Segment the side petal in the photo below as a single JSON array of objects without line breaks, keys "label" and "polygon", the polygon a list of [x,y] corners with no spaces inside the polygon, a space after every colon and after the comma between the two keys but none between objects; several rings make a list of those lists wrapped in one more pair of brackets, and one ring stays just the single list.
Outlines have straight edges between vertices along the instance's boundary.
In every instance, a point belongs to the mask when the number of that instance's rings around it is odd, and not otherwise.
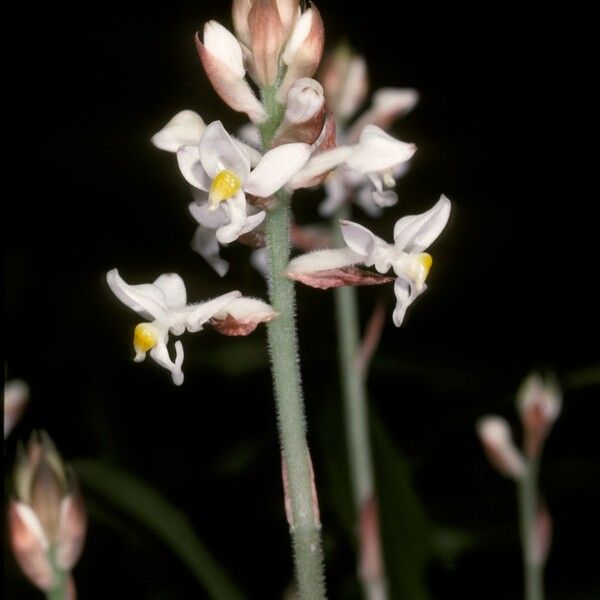
[{"label": "side petal", "polygon": [[176,385],[181,385],[184,379],[184,375],[181,368],[182,366],[184,355],[182,343],[178,340],[174,345],[176,353],[175,361],[171,360],[166,344],[168,337],[160,339],[156,346],[150,350],[150,357],[161,366],[171,372],[173,383]]},{"label": "side petal", "polygon": [[353,147],[353,151],[345,163],[350,167],[364,173],[377,172],[390,169],[410,159],[416,151],[416,145],[403,142],[392,137],[379,128],[373,125],[369,125],[361,132],[359,143]]},{"label": "side petal", "polygon": [[306,273],[314,273],[325,270],[338,269],[362,263],[364,259],[364,257],[354,252],[349,248],[339,248],[314,251],[298,256],[290,261],[286,270],[286,276],[296,279],[295,274]]},{"label": "side petal", "polygon": [[371,255],[377,243],[385,242],[376,236],[368,229],[360,224],[345,220],[340,220],[341,234],[347,246],[353,251],[363,257],[367,257]]},{"label": "side petal", "polygon": [[190,305],[187,309],[184,316],[186,329],[191,332],[196,332],[201,330],[203,325],[219,312],[227,308],[231,302],[241,297],[240,291],[232,291],[211,300],[199,303],[194,305]]},{"label": "side petal", "polygon": [[206,172],[201,163],[199,149],[197,145],[186,145],[178,148],[177,153],[177,157],[178,165],[183,176],[189,184],[200,190],[207,191],[210,189],[211,179]]},{"label": "side petal", "polygon": [[187,301],[186,290],[185,285],[181,277],[176,273],[161,274],[152,284],[162,291],[166,300],[167,307],[171,309],[177,309],[186,305]]},{"label": "side petal", "polygon": [[242,49],[238,41],[234,35],[217,21],[211,20],[204,25],[203,38],[204,45],[208,52],[226,66],[233,73],[238,77],[244,78],[245,74],[245,69],[243,63]]},{"label": "side petal", "polygon": [[353,152],[353,147],[347,146],[341,146],[312,156],[301,170],[289,181],[287,186],[291,189],[297,189],[308,186],[315,178],[325,174],[336,168],[350,157]]},{"label": "side petal", "polygon": [[176,152],[179,147],[186,145],[197,145],[205,128],[205,124],[201,116],[195,112],[190,110],[183,110],[178,113],[158,132],[151,139],[152,144],[160,149],[170,152]]},{"label": "side petal", "polygon": [[267,116],[263,106],[254,93],[246,80],[218,58],[211,53],[196,35],[196,44],[200,59],[207,75],[215,90],[224,102],[234,110],[246,113],[252,122],[257,123],[263,122]]},{"label": "side petal", "polygon": [[250,175],[245,185],[245,190],[252,195],[265,198],[271,196],[288,182],[306,164],[310,157],[310,145],[301,143],[292,143],[279,146],[267,152]]},{"label": "side petal", "polygon": [[220,277],[224,277],[229,269],[229,263],[220,257],[220,247],[213,231],[209,230],[202,226],[198,226],[192,239],[191,244],[192,249],[203,257],[208,264],[215,270]]},{"label": "side petal", "polygon": [[240,151],[238,147],[222,125],[221,121],[213,121],[207,126],[199,144],[199,155],[202,165],[208,176],[212,179],[221,171],[225,169],[233,171],[240,179],[243,184],[246,180],[250,171],[250,161],[248,155]]},{"label": "side petal", "polygon": [[411,253],[420,253],[433,243],[440,234],[446,225],[450,214],[451,206],[450,200],[446,197],[442,195],[438,202],[429,210],[419,215],[406,216],[397,221],[394,228],[394,237],[396,249],[405,251]]},{"label": "side petal", "polygon": [[212,211],[209,208],[209,203],[207,202],[200,204],[193,202],[188,205],[188,210],[193,217],[202,227],[214,230],[226,225],[229,221],[229,216],[222,203],[219,206],[216,210]]},{"label": "side petal", "polygon": [[113,269],[107,273],[107,282],[112,292],[126,305],[146,318],[161,319],[165,317],[167,310],[167,302],[162,290],[151,284],[130,285],[125,282],[120,276],[117,269]]},{"label": "side petal", "polygon": [[247,220],[247,211],[246,200],[244,192],[241,189],[233,198],[221,203],[223,209],[227,214],[227,223],[216,230],[216,239],[222,244],[228,244],[236,240],[241,234]]}]

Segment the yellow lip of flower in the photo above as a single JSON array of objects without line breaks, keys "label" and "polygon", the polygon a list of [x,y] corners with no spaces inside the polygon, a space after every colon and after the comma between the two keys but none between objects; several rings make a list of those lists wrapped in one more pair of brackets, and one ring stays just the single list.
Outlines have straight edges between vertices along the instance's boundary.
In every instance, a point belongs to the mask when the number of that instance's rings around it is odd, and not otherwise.
[{"label": "yellow lip of flower", "polygon": [[420,253],[417,258],[424,271],[424,275],[423,279],[426,279],[432,266],[433,260],[431,255],[427,253]]},{"label": "yellow lip of flower", "polygon": [[157,345],[157,337],[155,329],[148,323],[140,323],[135,327],[133,344],[134,348],[137,353],[145,353]]},{"label": "yellow lip of flower", "polygon": [[209,194],[209,210],[213,211],[216,210],[220,202],[232,198],[239,190],[241,186],[241,182],[236,173],[228,169],[224,169],[215,176],[212,182]]}]

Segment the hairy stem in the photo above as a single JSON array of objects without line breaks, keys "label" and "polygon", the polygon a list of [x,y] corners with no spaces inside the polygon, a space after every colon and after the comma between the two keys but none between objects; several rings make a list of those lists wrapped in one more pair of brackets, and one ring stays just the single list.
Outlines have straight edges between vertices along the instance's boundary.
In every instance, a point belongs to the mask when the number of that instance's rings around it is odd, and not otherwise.
[{"label": "hairy stem", "polygon": [[518,497],[520,530],[524,568],[524,587],[526,600],[544,600],[543,583],[543,565],[535,550],[538,495],[537,491],[538,483],[539,462],[537,458],[531,458],[528,462],[526,474],[518,483]]},{"label": "hairy stem", "polygon": [[[334,293],[338,343],[340,377],[343,396],[347,451],[349,459],[355,511],[359,518],[370,499],[376,500],[369,430],[368,407],[368,398],[365,372],[356,365],[360,347],[360,336],[358,302],[357,294],[354,286],[335,288]],[[381,562],[381,574],[376,580],[363,578],[362,583],[365,597],[371,599],[387,597],[383,560]],[[338,219],[347,219],[351,216],[348,206],[342,206],[332,221],[332,229],[335,245],[339,246],[344,244],[340,231]]]},{"label": "hairy stem", "polygon": [[54,577],[54,584],[53,588],[47,591],[46,596],[47,600],[68,600],[68,574],[57,566],[56,561],[56,548],[51,548],[49,554],[49,559],[52,566]]},{"label": "hairy stem", "polygon": [[[266,219],[266,235],[269,271],[268,283],[270,303],[280,315],[268,324],[269,353],[274,384],[280,442],[288,481],[287,490],[291,516],[290,529],[294,554],[295,571],[299,595],[302,600],[317,600],[325,598],[324,570],[320,534],[320,527],[309,452],[306,437],[306,426],[302,393],[295,315],[295,292],[293,282],[284,276],[289,261],[290,245],[289,236],[291,209],[289,195],[282,190],[277,194],[278,204],[274,210],[268,211]],[[263,92],[263,100],[270,118],[260,127],[264,148],[268,148],[284,113],[275,100],[275,90],[267,88]]]}]

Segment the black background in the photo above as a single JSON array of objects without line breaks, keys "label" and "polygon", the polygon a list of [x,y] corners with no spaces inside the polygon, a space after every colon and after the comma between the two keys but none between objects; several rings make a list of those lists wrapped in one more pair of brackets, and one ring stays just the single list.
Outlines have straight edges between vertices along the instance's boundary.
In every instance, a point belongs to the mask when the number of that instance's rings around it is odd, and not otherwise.
[{"label": "black background", "polygon": [[[596,187],[587,182],[591,122],[585,109],[594,72],[587,66],[587,16],[567,7],[555,12],[526,3],[444,4],[406,3],[391,10],[386,2],[320,4],[329,44],[346,37],[368,60],[373,89],[386,85],[417,87],[422,101],[393,131],[419,147],[412,169],[399,185],[400,202],[378,222],[354,215],[389,240],[396,218],[427,209],[443,191],[454,202],[450,224],[431,250],[435,260],[427,293],[414,305],[400,331],[391,325],[392,288],[360,291],[364,319],[380,296],[388,299],[388,320],[371,378],[372,404],[412,468],[416,488],[431,520],[477,539],[451,563],[433,560],[427,583],[435,598],[519,598],[521,576],[512,485],[491,470],[481,455],[472,425],[479,415],[498,411],[516,424],[512,397],[521,380],[532,368],[555,370],[565,389],[564,412],[549,441],[541,481],[555,521],[555,542],[546,573],[549,598],[591,598],[600,593],[597,557],[588,547],[598,539],[597,386],[598,330]],[[10,467],[16,440],[35,426],[47,429],[67,458],[100,457],[144,478],[189,515],[197,532],[252,598],[280,598],[291,572],[280,489],[277,438],[262,329],[245,339],[224,338],[210,331],[184,338],[186,384],[174,389],[167,374],[151,363],[133,364],[130,337],[136,317],[109,293],[104,273],[117,265],[127,282],[142,283],[170,270],[182,274],[192,301],[235,289],[264,298],[264,281],[248,264],[246,247],[232,247],[224,253],[232,262],[231,274],[221,281],[188,246],[195,225],[187,213],[188,192],[172,156],[154,149],[148,139],[177,111],[188,107],[235,130],[243,118],[220,104],[199,66],[192,34],[210,17],[230,26],[226,2],[182,2],[60,5],[30,2],[10,7],[8,32],[8,108],[5,113],[6,375],[29,381],[32,404],[4,452]],[[90,499],[89,543],[75,572],[81,599],[107,597],[158,598],[202,597],[192,576],[153,536]],[[300,288],[298,313],[310,437],[321,496],[331,596],[355,598],[352,551],[336,520],[324,468],[330,443],[317,435],[319,421],[339,411],[331,294]],[[5,565],[10,597],[36,598],[7,555]],[[319,192],[297,198],[298,221],[314,221]]]}]

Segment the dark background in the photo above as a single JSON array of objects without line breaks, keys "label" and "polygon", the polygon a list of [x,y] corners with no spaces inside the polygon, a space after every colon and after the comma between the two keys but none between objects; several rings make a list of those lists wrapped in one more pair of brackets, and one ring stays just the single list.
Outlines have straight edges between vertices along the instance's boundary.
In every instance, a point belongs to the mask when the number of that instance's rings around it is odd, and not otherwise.
[{"label": "dark background", "polygon": [[[388,321],[370,379],[373,410],[409,467],[435,542],[425,575],[433,598],[517,598],[522,591],[514,487],[486,465],[473,430],[476,417],[493,411],[504,415],[518,428],[513,406],[515,389],[532,368],[556,371],[565,391],[564,411],[549,440],[540,480],[555,523],[555,539],[547,570],[548,598],[588,599],[600,595],[597,554],[600,471],[597,460],[598,396],[597,192],[585,181],[588,131],[586,85],[595,77],[586,64],[586,16],[561,6],[561,12],[501,2],[466,6],[405,3],[390,14],[387,3],[340,4],[320,2],[329,44],[346,37],[368,60],[372,86],[414,86],[421,91],[421,104],[394,128],[396,135],[419,146],[411,171],[399,184],[400,202],[378,222],[354,215],[389,240],[397,217],[427,209],[443,191],[454,201],[451,222],[432,250],[434,265],[427,292],[413,307],[400,331],[391,325],[392,288],[361,290],[361,307],[365,321],[379,296],[388,300]],[[5,113],[6,376],[24,378],[31,386],[31,406],[5,448],[5,466],[12,465],[15,441],[37,426],[47,429],[67,459],[100,458],[140,477],[188,514],[198,534],[251,598],[279,598],[292,577],[280,488],[277,437],[263,329],[244,339],[224,338],[211,331],[185,336],[185,384],[175,389],[168,374],[151,363],[132,363],[131,333],[137,318],[107,290],[104,273],[117,265],[127,282],[149,282],[162,272],[177,271],[185,279],[190,299],[197,300],[233,289],[264,297],[263,279],[247,264],[248,249],[234,246],[223,253],[233,264],[223,281],[188,247],[195,225],[185,209],[190,197],[172,156],[154,149],[148,140],[175,112],[188,107],[235,130],[243,118],[221,104],[202,73],[193,44],[193,33],[212,17],[230,26],[227,2],[177,2],[155,6],[143,3],[61,5],[31,2],[11,6],[8,29],[8,109]],[[345,481],[339,435],[341,424],[331,294],[300,288],[298,312],[310,438],[321,497],[331,597],[357,598]],[[89,542],[75,573],[81,598],[202,598],[202,590],[182,564],[154,536],[89,491]],[[5,553],[6,590],[12,598],[39,598],[17,572],[13,560]],[[300,195],[296,203],[299,222],[315,221],[319,192]],[[397,520],[413,518],[398,507]]]}]

